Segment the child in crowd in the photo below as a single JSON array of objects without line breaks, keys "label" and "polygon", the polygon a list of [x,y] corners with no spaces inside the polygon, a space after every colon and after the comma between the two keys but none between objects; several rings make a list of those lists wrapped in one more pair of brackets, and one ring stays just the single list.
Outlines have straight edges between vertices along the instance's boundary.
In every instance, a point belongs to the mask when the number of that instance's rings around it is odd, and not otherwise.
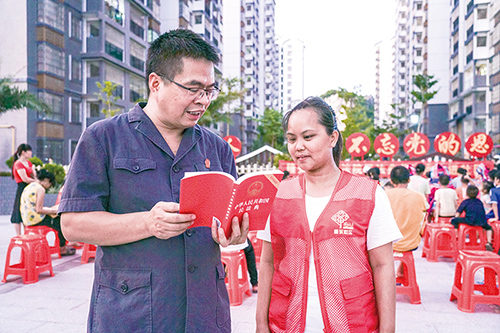
[{"label": "child in crowd", "polygon": [[469,185],[470,181],[469,177],[467,176],[464,176],[460,177],[460,186],[456,187],[455,191],[456,191],[458,199],[457,201],[457,205],[460,205],[462,201],[466,199],[467,197],[466,191]]},{"label": "child in crowd", "polygon": [[458,198],[455,190],[448,187],[450,178],[447,174],[443,174],[439,176],[439,181],[440,187],[435,193],[434,199],[435,201],[435,211],[434,218],[437,223],[439,217],[452,217],[455,215],[457,207],[457,202]]},{"label": "child in crowd", "polygon": [[[463,223],[468,225],[475,226],[480,226],[486,230],[487,239],[486,250],[489,251],[493,251],[493,247],[491,243],[492,237],[492,228],[487,222],[483,204],[477,197],[479,192],[478,188],[474,185],[468,185],[466,192],[467,198],[462,202],[458,208],[454,218],[451,220],[451,224],[458,228],[459,224]],[[465,212],[465,217],[460,217],[462,212]]]}]

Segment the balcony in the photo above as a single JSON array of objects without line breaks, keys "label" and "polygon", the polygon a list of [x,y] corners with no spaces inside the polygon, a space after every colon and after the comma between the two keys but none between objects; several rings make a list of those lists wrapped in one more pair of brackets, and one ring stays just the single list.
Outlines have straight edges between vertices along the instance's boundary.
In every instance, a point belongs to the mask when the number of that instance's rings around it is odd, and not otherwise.
[{"label": "balcony", "polygon": [[468,63],[473,60],[473,53],[472,51],[467,55],[466,59],[466,63]]},{"label": "balcony", "polygon": [[116,22],[121,25],[123,25],[123,18],[124,14],[121,11],[107,3],[106,1],[105,4],[105,14],[110,18]]},{"label": "balcony", "polygon": [[475,76],[474,81],[475,87],[486,87],[487,85],[487,76]]}]

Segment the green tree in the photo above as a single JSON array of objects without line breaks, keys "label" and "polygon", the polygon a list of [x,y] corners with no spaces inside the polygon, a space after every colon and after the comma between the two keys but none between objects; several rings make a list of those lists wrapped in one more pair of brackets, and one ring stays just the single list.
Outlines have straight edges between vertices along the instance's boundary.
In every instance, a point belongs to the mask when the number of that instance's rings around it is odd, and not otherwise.
[{"label": "green tree", "polygon": [[21,90],[17,87],[12,85],[11,79],[7,78],[0,78],[0,114],[1,114],[10,110],[14,110],[23,108],[27,108],[41,112],[46,114],[50,114],[52,110],[46,103],[40,100],[34,95],[24,90]]},{"label": "green tree", "polygon": [[[374,126],[373,114],[374,114],[373,106],[369,106],[365,98],[364,97],[353,92],[350,92],[340,87],[338,90],[331,90],[320,96],[324,99],[336,94],[343,102],[340,108],[344,110],[347,117],[343,122],[345,125],[345,130],[342,132],[344,148],[345,146],[345,140],[352,134],[358,132],[366,134],[370,139],[372,143],[376,133]],[[345,148],[342,150],[342,159],[346,159],[350,156]],[[373,155],[373,146],[370,151]]]},{"label": "green tree", "polygon": [[280,111],[268,108],[264,111],[264,115],[260,120],[260,124],[257,129],[259,133],[259,140],[256,141],[259,147],[265,144],[272,146],[272,147],[282,151],[286,151],[284,144],[284,134],[281,126],[283,115]]},{"label": "green tree", "polygon": [[99,101],[103,102],[105,107],[100,111],[105,115],[106,119],[112,117],[120,112],[121,108],[116,108],[114,104],[119,99],[114,94],[119,85],[109,81],[104,81],[104,84],[97,82],[96,83],[100,91],[95,94]]},{"label": "green tree", "polygon": [[[412,100],[414,104],[418,102],[422,102],[422,110],[420,114],[418,125],[417,132],[420,132],[422,124],[427,124],[428,120],[427,109],[428,101],[432,99],[436,95],[438,91],[436,90],[432,90],[432,87],[439,81],[433,80],[434,76],[425,74],[419,74],[413,76],[413,84],[418,90],[411,91],[411,95],[414,97]],[[426,134],[426,129],[423,129]]]},{"label": "green tree", "polygon": [[221,80],[220,93],[216,100],[212,101],[209,107],[199,122],[200,125],[207,126],[214,125],[220,122],[223,122],[227,124],[231,124],[231,114],[242,112],[243,110],[242,106],[231,108],[234,101],[242,99],[247,89],[242,89],[243,81],[239,78],[223,78]]}]

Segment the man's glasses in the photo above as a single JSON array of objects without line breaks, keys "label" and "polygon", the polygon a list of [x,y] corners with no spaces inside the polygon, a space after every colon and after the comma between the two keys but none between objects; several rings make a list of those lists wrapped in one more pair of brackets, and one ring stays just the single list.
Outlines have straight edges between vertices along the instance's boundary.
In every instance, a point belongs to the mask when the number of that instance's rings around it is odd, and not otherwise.
[{"label": "man's glasses", "polygon": [[198,88],[192,87],[190,88],[183,85],[165,76],[159,75],[159,76],[163,77],[176,85],[181,88],[188,92],[189,95],[197,100],[202,98],[206,94],[207,97],[209,101],[213,101],[214,100],[218,97],[220,90],[218,87],[208,88]]}]

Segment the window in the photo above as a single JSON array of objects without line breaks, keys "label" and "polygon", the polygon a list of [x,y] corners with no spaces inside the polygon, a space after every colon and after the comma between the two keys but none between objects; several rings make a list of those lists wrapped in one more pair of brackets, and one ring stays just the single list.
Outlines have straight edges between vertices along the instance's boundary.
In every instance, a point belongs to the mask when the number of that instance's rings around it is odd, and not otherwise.
[{"label": "window", "polygon": [[88,26],[89,36],[87,37],[98,37],[100,34],[100,21],[92,21],[88,22]]},{"label": "window", "polygon": [[70,98],[70,122],[75,123],[81,123],[81,112],[80,108],[81,102],[72,98]]},{"label": "window", "polygon": [[71,18],[70,37],[72,37],[76,39],[81,40],[81,20],[73,14],[71,13],[73,12],[69,12]]},{"label": "window", "polygon": [[106,25],[106,31],[105,52],[108,54],[121,61],[123,61],[124,37],[122,33],[108,25]]},{"label": "window", "polygon": [[487,19],[487,8],[478,8],[477,11],[477,19]]},{"label": "window", "polygon": [[64,8],[62,4],[58,1],[46,0],[37,0],[38,8],[38,22],[46,24],[61,31],[65,30],[64,29]]},{"label": "window", "polygon": [[421,10],[422,8],[422,3],[417,3],[416,8],[417,10]]},{"label": "window", "polygon": [[38,44],[38,71],[51,73],[61,77],[65,77],[65,65],[64,54],[61,50],[57,49],[46,43]]},{"label": "window", "polygon": [[49,120],[62,121],[63,107],[63,97],[50,93],[46,91],[42,91],[38,93],[38,98],[44,101],[50,108],[52,112],[49,114],[43,114],[39,113],[37,118]]},{"label": "window", "polygon": [[202,15],[195,15],[195,24],[202,24]]},{"label": "window", "polygon": [[69,140],[70,152],[70,160],[71,160],[73,156],[75,151],[76,151],[76,149],[78,142],[77,140]]},{"label": "window", "polygon": [[88,76],[91,77],[99,77],[100,75],[100,63],[98,62],[89,62],[87,67],[89,72]]},{"label": "window", "polygon": [[80,60],[73,57],[71,57],[71,80],[76,81],[81,81],[81,62]]},{"label": "window", "polygon": [[416,49],[416,56],[422,56],[422,50],[423,49],[420,48]]},{"label": "window", "polygon": [[45,163],[49,163],[50,158],[55,163],[63,164],[62,156],[63,158],[63,141],[54,139],[42,138],[37,138],[37,156]]},{"label": "window", "polygon": [[134,34],[142,39],[144,38],[145,25],[143,16],[134,6],[130,6],[130,31]]},{"label": "window", "polygon": [[485,36],[477,36],[476,42],[476,46],[479,47],[483,47],[487,46],[487,37]]},{"label": "window", "polygon": [[118,99],[123,99],[124,74],[122,70],[117,67],[106,65],[105,70],[105,81],[109,81],[117,85],[117,86],[113,94],[113,96],[120,98]]},{"label": "window", "polygon": [[416,25],[419,26],[423,25],[422,24],[422,17],[417,17],[416,21]]},{"label": "window", "polygon": [[131,40],[130,43],[130,65],[135,68],[141,70],[139,71],[144,71],[144,67],[145,63],[142,59],[145,59],[145,55],[146,51],[145,47]]},{"label": "window", "polygon": [[95,118],[100,116],[100,107],[98,102],[91,102],[88,104],[89,116],[90,117],[91,117]]},{"label": "window", "polygon": [[146,91],[146,84],[144,79],[138,76],[132,74],[131,76],[130,74],[130,102],[135,103],[139,101],[137,100],[145,99]]}]

